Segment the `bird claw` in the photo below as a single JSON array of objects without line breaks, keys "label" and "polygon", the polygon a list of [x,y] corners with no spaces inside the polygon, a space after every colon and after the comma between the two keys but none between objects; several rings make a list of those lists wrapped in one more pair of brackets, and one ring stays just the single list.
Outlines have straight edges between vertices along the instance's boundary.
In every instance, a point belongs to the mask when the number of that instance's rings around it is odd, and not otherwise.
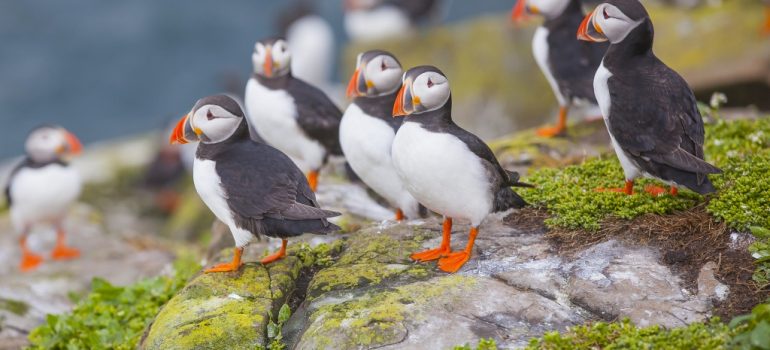
[{"label": "bird claw", "polygon": [[237,265],[231,262],[232,263],[222,263],[214,266],[208,269],[204,270],[205,273],[220,272],[231,272],[236,271],[240,268],[241,264]]},{"label": "bird claw", "polygon": [[285,252],[278,252],[264,258],[260,261],[263,265],[271,263],[281,259],[285,257]]},{"label": "bird claw", "polygon": [[410,257],[411,259],[420,262],[425,262],[435,260],[448,255],[451,251],[447,248],[435,248],[437,249],[432,249],[414,253]]},{"label": "bird claw", "polygon": [[450,273],[453,273],[459,270],[470,258],[471,253],[464,251],[459,252],[451,253],[445,257],[440,259],[438,263],[438,267],[443,271]]}]

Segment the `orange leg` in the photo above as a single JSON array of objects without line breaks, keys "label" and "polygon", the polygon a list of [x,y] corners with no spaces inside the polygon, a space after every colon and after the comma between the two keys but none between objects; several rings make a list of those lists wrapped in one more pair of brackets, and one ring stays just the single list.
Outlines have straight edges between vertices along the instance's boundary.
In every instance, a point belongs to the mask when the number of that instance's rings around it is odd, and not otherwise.
[{"label": "orange leg", "polygon": [[218,272],[229,272],[236,271],[240,268],[241,264],[241,256],[244,249],[236,247],[234,250],[234,254],[232,262],[228,263],[222,263],[214,266],[204,271],[205,273]]},{"label": "orange leg", "polygon": [[65,232],[60,226],[57,230],[57,239],[56,244],[54,248],[51,253],[51,257],[55,260],[63,260],[76,258],[80,256],[80,250],[67,246],[65,242]]},{"label": "orange leg", "polygon": [[764,23],[761,30],[762,35],[766,36],[770,35],[770,5],[765,7],[765,18]]},{"label": "orange leg", "polygon": [[307,179],[310,187],[313,192],[316,192],[317,187],[318,183],[318,178],[319,172],[314,170],[310,171],[307,175]]},{"label": "orange leg", "polygon": [[653,185],[647,185],[649,186],[645,186],[645,191],[653,196],[660,196],[665,194],[668,193],[672,196],[677,196],[678,194],[678,190],[675,186],[671,186],[668,192],[666,189],[662,187]]},{"label": "orange leg", "polygon": [[451,253],[445,257],[440,259],[437,266],[443,271],[450,273],[453,273],[459,270],[470,258],[478,231],[478,227],[471,227],[468,244],[463,251],[455,252]]},{"label": "orange leg", "polygon": [[434,260],[438,259],[450,253],[451,251],[450,242],[451,238],[452,218],[446,217],[443,223],[443,229],[442,240],[441,245],[437,248],[415,253],[411,255],[411,259],[417,261],[422,262]]},{"label": "orange leg", "polygon": [[614,192],[623,193],[627,195],[632,195],[633,193],[633,189],[634,181],[632,180],[626,180],[625,185],[623,188],[597,188],[596,191],[601,192]]},{"label": "orange leg", "polygon": [[281,247],[279,251],[262,259],[261,262],[263,264],[268,264],[276,261],[286,256],[287,239],[282,239],[282,243]]},{"label": "orange leg", "polygon": [[396,213],[395,214],[395,220],[401,222],[399,221],[403,221],[405,218],[403,211],[401,209],[397,209]]},{"label": "orange leg", "polygon": [[567,118],[568,108],[565,106],[560,106],[559,111],[557,125],[552,127],[544,127],[537,130],[537,135],[544,137],[553,137],[561,134],[566,131],[567,122]]},{"label": "orange leg", "polygon": [[34,253],[27,247],[26,242],[27,233],[24,233],[20,239],[19,243],[21,247],[22,253],[21,263],[19,268],[21,272],[28,272],[33,270],[39,266],[42,263],[43,259],[42,257]]}]

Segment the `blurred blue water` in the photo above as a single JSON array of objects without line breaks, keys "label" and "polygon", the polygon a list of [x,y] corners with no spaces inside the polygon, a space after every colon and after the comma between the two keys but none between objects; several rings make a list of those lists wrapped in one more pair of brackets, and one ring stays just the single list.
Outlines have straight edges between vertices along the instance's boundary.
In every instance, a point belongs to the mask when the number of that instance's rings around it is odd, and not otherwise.
[{"label": "blurred blue water", "polygon": [[[292,2],[284,1],[230,0],[226,1],[146,0],[119,1],[113,0],[5,0],[0,3],[0,159],[22,153],[23,140],[28,130],[44,122],[58,123],[73,131],[86,143],[158,128],[171,119],[184,114],[198,97],[230,89],[240,90],[251,70],[250,55],[255,39],[274,34],[275,15]],[[513,0],[455,0],[446,3],[443,18],[447,21],[454,21],[486,13],[499,13],[510,10]],[[345,38],[342,27],[341,0],[318,0],[316,5],[320,13],[332,22],[340,44]]]}]

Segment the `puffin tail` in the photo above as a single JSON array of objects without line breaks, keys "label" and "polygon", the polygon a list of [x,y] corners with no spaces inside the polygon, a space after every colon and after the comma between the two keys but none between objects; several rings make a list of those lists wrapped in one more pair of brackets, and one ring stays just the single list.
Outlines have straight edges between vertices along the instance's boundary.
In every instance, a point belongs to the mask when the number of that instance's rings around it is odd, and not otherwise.
[{"label": "puffin tail", "polygon": [[517,172],[513,171],[505,170],[508,175],[509,180],[507,183],[508,186],[517,187],[534,188],[535,186],[531,184],[520,182],[520,174]]},{"label": "puffin tail", "polygon": [[691,181],[685,181],[682,185],[688,188],[693,191],[703,195],[716,192],[716,190],[709,178],[704,174],[697,174],[696,176],[692,176],[687,179]]},{"label": "puffin tail", "polygon": [[499,212],[507,210],[513,208],[519,209],[524,207],[528,205],[528,203],[510,187],[506,186],[499,189],[495,195],[494,202],[494,211]]}]

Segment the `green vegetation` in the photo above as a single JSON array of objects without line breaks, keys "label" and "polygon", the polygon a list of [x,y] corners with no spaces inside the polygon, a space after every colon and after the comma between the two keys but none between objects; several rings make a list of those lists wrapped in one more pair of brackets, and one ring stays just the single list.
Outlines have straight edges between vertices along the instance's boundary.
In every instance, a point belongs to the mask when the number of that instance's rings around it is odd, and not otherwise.
[{"label": "green vegetation", "polygon": [[557,349],[573,349],[577,350],[586,349],[711,349],[723,349],[730,340],[731,331],[726,325],[715,319],[708,323],[695,323],[685,327],[670,329],[666,329],[656,326],[638,328],[627,319],[617,323],[609,323],[601,322],[573,327],[564,333],[554,332],[548,332],[541,338],[532,339],[527,348],[531,350],[542,349],[552,350]]},{"label": "green vegetation", "polygon": [[520,190],[523,197],[535,206],[546,208],[552,216],[545,221],[547,225],[554,227],[595,230],[599,228],[602,220],[612,216],[626,219],[630,219],[646,213],[664,214],[693,207],[702,197],[689,191],[681,191],[677,197],[666,195],[655,197],[643,191],[645,186],[651,184],[661,185],[654,180],[638,180],[634,189],[635,195],[628,196],[620,193],[596,190],[624,186],[624,177],[619,162],[613,156],[613,159],[591,159],[580,165],[570,166],[561,169],[545,168],[533,172],[525,181],[535,184],[537,188]]},{"label": "green vegetation", "polygon": [[[288,321],[291,315],[291,310],[287,304],[283,304],[279,311],[277,319],[277,323],[273,321],[272,312],[269,312],[270,320],[267,326],[267,333],[268,345],[266,350],[283,350],[288,346],[283,342],[282,327]],[[258,350],[264,347],[258,346]]]},{"label": "green vegetation", "polygon": [[753,275],[753,280],[763,287],[770,285],[770,230],[762,227],[753,226],[750,229],[753,235],[756,237],[756,241],[749,246],[749,250],[756,261],[757,266]]},{"label": "green vegetation", "polygon": [[730,323],[730,327],[736,335],[730,340],[730,346],[734,348],[750,350],[751,349],[762,349],[766,350],[770,349],[770,299],[768,302],[755,306],[750,314],[745,315],[734,318]]},{"label": "green vegetation", "polygon": [[475,349],[468,344],[461,346],[455,346],[452,350],[498,350],[495,340],[490,338],[491,339],[480,339]]},{"label": "green vegetation", "polygon": [[47,315],[45,323],[32,331],[29,336],[30,349],[135,349],[143,331],[159,310],[174,294],[184,286],[188,278],[199,270],[200,266],[190,258],[181,258],[175,263],[173,276],[161,276],[143,280],[135,284],[123,287],[113,285],[102,279],[97,278],[93,280],[91,293],[78,303],[70,314],[60,315]]}]

